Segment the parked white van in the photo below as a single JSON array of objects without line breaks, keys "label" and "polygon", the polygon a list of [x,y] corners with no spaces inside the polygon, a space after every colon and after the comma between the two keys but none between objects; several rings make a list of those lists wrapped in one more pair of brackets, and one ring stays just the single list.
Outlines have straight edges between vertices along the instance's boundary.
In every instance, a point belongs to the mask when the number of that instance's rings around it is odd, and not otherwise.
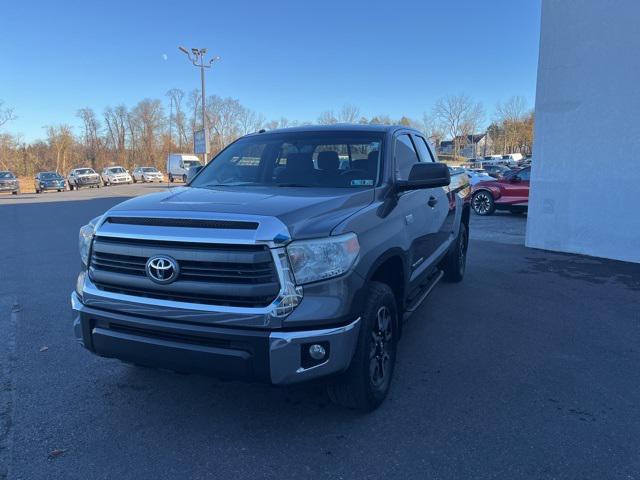
[{"label": "parked white van", "polygon": [[167,161],[167,170],[169,181],[173,183],[175,179],[179,179],[186,183],[189,168],[196,166],[202,166],[202,164],[197,156],[192,154],[169,154]]}]

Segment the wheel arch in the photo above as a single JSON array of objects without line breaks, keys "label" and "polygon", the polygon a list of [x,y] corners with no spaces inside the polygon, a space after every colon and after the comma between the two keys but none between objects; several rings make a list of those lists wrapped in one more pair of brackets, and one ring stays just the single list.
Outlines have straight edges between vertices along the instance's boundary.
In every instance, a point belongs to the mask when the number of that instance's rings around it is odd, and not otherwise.
[{"label": "wheel arch", "polygon": [[367,276],[367,281],[375,281],[383,283],[389,286],[395,296],[398,316],[398,330],[401,334],[402,324],[402,319],[407,288],[408,276],[408,271],[406,261],[406,256],[400,248],[394,248],[387,251],[376,260],[372,265]]}]

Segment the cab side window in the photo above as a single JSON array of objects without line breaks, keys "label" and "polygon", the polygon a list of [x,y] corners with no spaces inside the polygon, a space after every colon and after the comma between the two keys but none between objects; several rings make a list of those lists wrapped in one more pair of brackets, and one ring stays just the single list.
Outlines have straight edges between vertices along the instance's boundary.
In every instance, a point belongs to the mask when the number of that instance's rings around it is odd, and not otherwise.
[{"label": "cab side window", "polygon": [[425,139],[421,136],[413,135],[414,140],[422,162],[433,162],[435,161],[428,147]]},{"label": "cab side window", "polygon": [[517,175],[521,181],[530,181],[530,169],[524,169],[517,173]]},{"label": "cab side window", "polygon": [[395,175],[397,180],[408,180],[409,174],[413,165],[419,162],[419,159],[410,136],[407,134],[402,134],[397,137],[395,143]]}]

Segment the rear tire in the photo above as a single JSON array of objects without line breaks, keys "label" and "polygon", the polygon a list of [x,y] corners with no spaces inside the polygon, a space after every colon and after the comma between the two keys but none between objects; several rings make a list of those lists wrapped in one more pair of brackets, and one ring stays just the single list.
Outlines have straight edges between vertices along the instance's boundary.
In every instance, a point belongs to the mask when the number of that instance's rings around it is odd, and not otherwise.
[{"label": "rear tire", "polygon": [[490,192],[484,190],[480,190],[474,194],[472,198],[471,205],[474,211],[477,215],[484,216],[492,215],[495,211],[495,203],[493,197]]},{"label": "rear tire", "polygon": [[455,242],[452,245],[444,260],[442,267],[444,274],[443,279],[447,282],[456,283],[462,281],[466,268],[466,260],[468,245],[468,230],[465,224],[461,223],[459,232]]},{"label": "rear tire", "polygon": [[69,190],[72,191],[74,190],[74,185],[70,183],[69,184]]},{"label": "rear tire", "polygon": [[372,411],[382,404],[390,388],[395,364],[398,333],[398,311],[395,297],[389,285],[378,282],[370,282],[366,302],[360,322],[358,338],[355,352],[347,371],[334,379],[326,388],[332,402],[349,408]]}]

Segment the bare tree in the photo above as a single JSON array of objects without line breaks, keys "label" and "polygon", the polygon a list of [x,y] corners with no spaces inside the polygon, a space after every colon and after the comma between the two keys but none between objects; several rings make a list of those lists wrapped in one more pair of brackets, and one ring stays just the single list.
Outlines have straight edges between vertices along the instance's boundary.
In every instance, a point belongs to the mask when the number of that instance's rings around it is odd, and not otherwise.
[{"label": "bare tree", "polygon": [[472,101],[467,95],[461,94],[459,95],[452,95],[439,99],[434,106],[432,116],[439,122],[446,133],[452,138],[454,147],[454,156],[459,156],[460,149],[466,142],[468,136],[473,134],[483,120],[484,112],[481,104]]},{"label": "bare tree", "polygon": [[127,108],[122,104],[114,108],[107,107],[103,114],[107,130],[106,143],[111,147],[112,153],[111,163],[124,163],[126,156],[126,140],[128,116]]},{"label": "bare tree", "polygon": [[188,102],[187,101],[191,114],[190,123],[191,127],[190,138],[193,138],[193,133],[199,129],[201,118],[198,113],[201,106],[201,94],[199,89],[194,89],[189,93]]},{"label": "bare tree", "polygon": [[356,123],[360,114],[360,109],[356,106],[349,103],[345,103],[342,107],[340,114],[340,121],[346,123]]},{"label": "bare tree", "polygon": [[67,167],[67,162],[74,140],[71,127],[66,124],[46,126],[47,138],[49,146],[55,153],[55,171],[65,174]]},{"label": "bare tree", "polygon": [[444,137],[444,132],[441,124],[431,115],[424,111],[422,121],[421,130],[425,135],[429,141],[434,147],[438,148],[440,144]]},{"label": "bare tree", "polygon": [[241,127],[240,122],[243,115],[244,108],[237,99],[229,98],[222,98],[216,95],[207,97],[207,119],[211,145],[215,152],[220,150],[233,141],[241,135]]},{"label": "bare tree", "polygon": [[7,107],[3,107],[4,103],[1,99],[0,101],[0,127],[3,127],[2,126],[10,121],[14,120],[16,117],[14,114],[14,109],[12,108]]},{"label": "bare tree", "polygon": [[129,167],[133,167],[136,162],[143,162],[146,164],[155,164],[159,148],[159,140],[160,134],[164,125],[164,114],[162,105],[159,99],[144,99],[136,105],[129,116],[129,120],[131,135],[136,137],[135,140],[139,142],[140,154],[138,158],[134,157],[134,161],[130,163]]},{"label": "bare tree", "polygon": [[240,133],[243,135],[260,130],[265,122],[264,116],[253,111],[245,107],[241,107],[239,118]]},{"label": "bare tree", "polygon": [[501,137],[503,153],[512,153],[516,150],[520,150],[527,142],[532,140],[532,131],[528,131],[527,125],[525,121],[530,114],[527,105],[526,98],[519,96],[512,96],[504,102],[499,102],[496,106],[496,120],[502,129],[502,133]]},{"label": "bare tree", "polygon": [[317,119],[317,123],[323,125],[335,124],[339,122],[332,110],[328,110],[323,112],[319,115]]},{"label": "bare tree", "polygon": [[185,120],[186,120],[182,105],[185,94],[183,90],[176,88],[171,88],[165,95],[169,97],[170,101],[169,131],[170,143],[173,143],[173,126],[175,126],[177,139],[176,143],[180,151],[182,151],[184,145],[188,143],[188,137],[186,129]]},{"label": "bare tree", "polygon": [[381,115],[377,115],[371,118],[369,122],[371,124],[391,125],[394,124],[393,120],[391,119],[389,115],[385,114]]},{"label": "bare tree", "polygon": [[93,169],[97,168],[97,161],[98,153],[100,149],[102,141],[99,134],[100,124],[93,110],[88,107],[86,107],[79,110],[76,115],[80,118],[83,124],[83,132],[82,137],[85,156],[85,159],[90,162]]}]

